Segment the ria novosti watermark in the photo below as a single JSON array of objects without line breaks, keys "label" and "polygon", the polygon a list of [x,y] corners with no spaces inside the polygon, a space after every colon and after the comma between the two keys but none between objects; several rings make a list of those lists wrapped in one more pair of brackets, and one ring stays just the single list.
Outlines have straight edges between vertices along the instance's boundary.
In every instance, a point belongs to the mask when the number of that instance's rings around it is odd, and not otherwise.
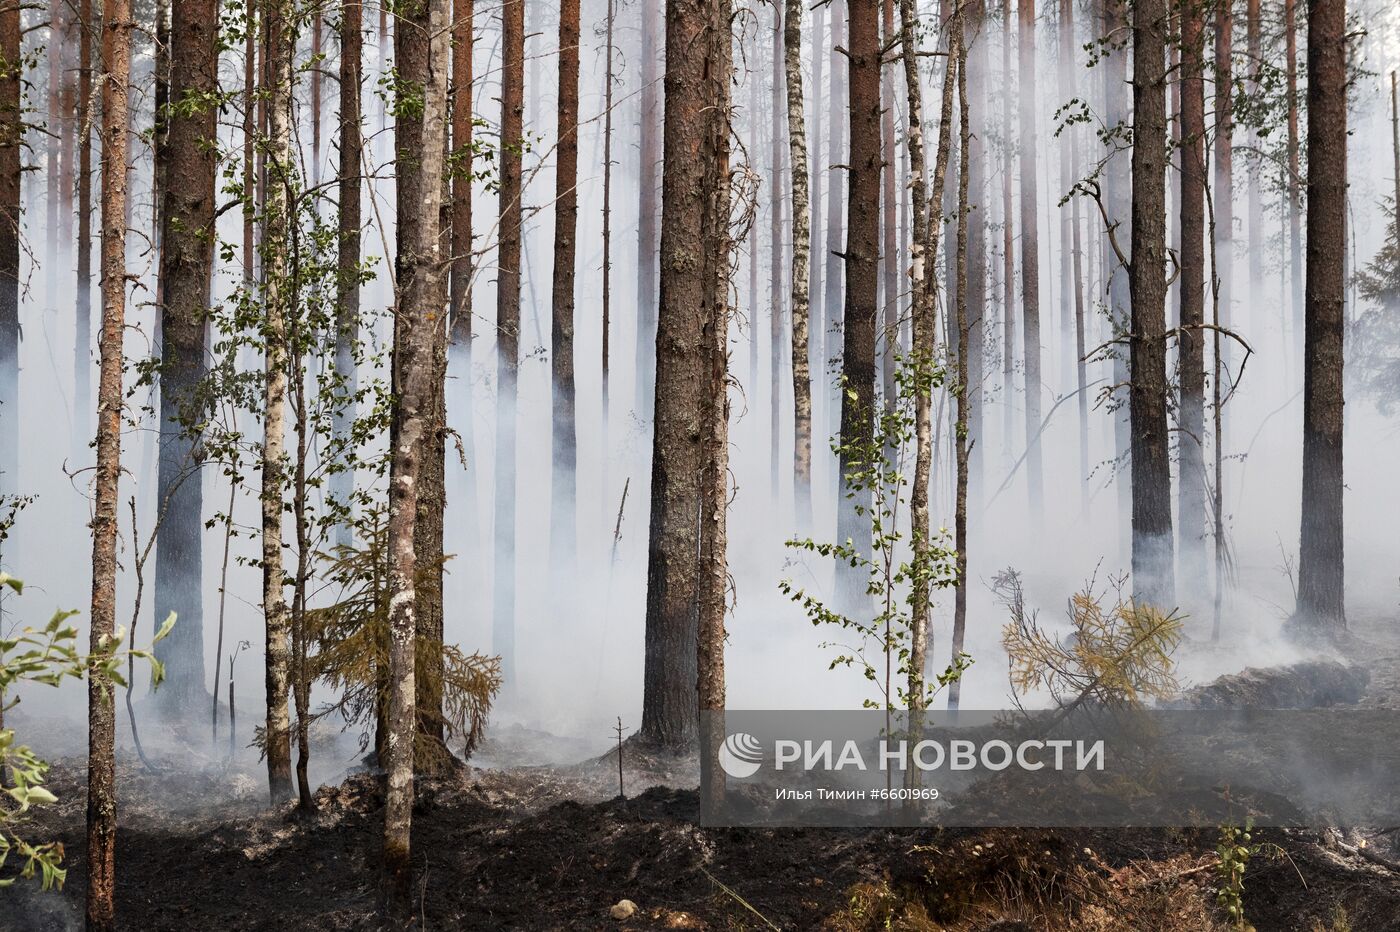
[{"label": "ria novosti watermark", "polygon": [[[928,773],[944,770],[1000,772],[1014,766],[1029,773],[1049,767],[1054,770],[1103,770],[1106,750],[1102,739],[1089,742],[1073,739],[1023,740],[1015,744],[996,738],[980,743],[970,740],[879,740],[869,761],[865,750],[857,740],[802,740],[779,739],[774,742],[771,755],[774,771],[790,770],[839,772],[848,768],[861,771],[878,770],[903,772],[915,769]],[[740,732],[727,736],[719,755],[719,764],[728,776],[741,780],[755,775],[762,765],[762,742],[751,734]]]},{"label": "ria novosti watermark", "polygon": [[909,714],[878,711],[732,711],[701,715],[706,747],[718,747],[714,779],[725,781],[718,798],[705,787],[703,821],[715,825],[1009,825],[1052,827],[1209,825],[1250,815],[1258,825],[1400,824],[1400,712],[1385,710],[1144,711],[1083,708],[1068,712],[989,711]]}]

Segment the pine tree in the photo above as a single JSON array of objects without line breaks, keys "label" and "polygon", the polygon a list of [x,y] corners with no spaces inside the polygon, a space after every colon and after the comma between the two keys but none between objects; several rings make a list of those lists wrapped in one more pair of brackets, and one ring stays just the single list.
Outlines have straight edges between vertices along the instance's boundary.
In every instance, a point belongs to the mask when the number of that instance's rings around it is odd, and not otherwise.
[{"label": "pine tree", "polygon": [[1334,631],[1346,627],[1344,584],[1343,370],[1344,366],[1347,156],[1347,29],[1345,0],[1316,0],[1310,5],[1307,29],[1308,100],[1306,320],[1304,344],[1303,487],[1296,621],[1306,627]]},{"label": "pine tree", "polygon": [[1169,15],[1166,0],[1136,0],[1132,9],[1133,39],[1133,114],[1131,250],[1129,270],[1132,315],[1129,362],[1130,388],[1132,507],[1132,564],[1134,595],[1141,602],[1166,610],[1174,601],[1170,458],[1168,436],[1165,355],[1166,242],[1165,237],[1165,157],[1167,146],[1165,44]]},{"label": "pine tree", "polygon": [[203,706],[205,691],[202,560],[203,504],[199,426],[205,421],[207,358],[206,336],[215,245],[217,108],[212,102],[218,88],[218,0],[190,0],[175,4],[170,28],[171,56],[170,93],[175,103],[162,118],[168,156],[162,177],[160,276],[161,285],[160,440],[157,493],[161,514],[157,541],[154,595],[155,618],[162,619],[174,611],[181,623],[155,649],[170,674],[156,697],[160,708],[171,715]]},{"label": "pine tree", "polygon": [[[102,146],[101,198],[103,311],[100,350],[94,492],[90,652],[105,652],[116,629],[117,543],[117,503],[121,453],[123,345],[126,302],[126,211],[129,139],[128,114],[132,19],[129,0],[106,0],[103,10]],[[96,669],[88,677],[88,727],[87,883],[86,921],[88,930],[108,932],[117,928],[114,903],[116,829],[115,744],[115,692],[111,678]]]},{"label": "pine tree", "polygon": [[551,564],[562,586],[570,585],[577,546],[577,442],[575,416],[574,355],[575,270],[577,211],[579,75],[579,0],[561,0],[559,42],[558,144],[556,150],[556,184],[553,265],[553,299],[551,364],[553,380],[553,468],[554,486],[551,502]]}]

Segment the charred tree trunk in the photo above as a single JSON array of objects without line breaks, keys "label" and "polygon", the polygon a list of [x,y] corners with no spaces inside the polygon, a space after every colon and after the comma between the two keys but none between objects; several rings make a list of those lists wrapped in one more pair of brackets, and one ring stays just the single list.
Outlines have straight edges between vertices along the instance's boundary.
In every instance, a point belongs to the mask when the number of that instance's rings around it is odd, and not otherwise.
[{"label": "charred tree trunk", "polygon": [[18,452],[20,448],[18,378],[20,333],[19,314],[19,273],[21,230],[21,181],[24,126],[22,103],[21,19],[18,5],[11,5],[0,9],[0,109],[0,495],[18,492]]},{"label": "charred tree trunk", "polygon": [[574,570],[577,545],[577,443],[575,419],[574,336],[577,205],[580,13],[578,0],[561,0],[559,42],[558,144],[556,151],[556,188],[553,263],[553,303],[551,365],[553,378],[553,469],[554,485],[552,498],[551,561],[558,584],[568,587]]},{"label": "charred tree trunk", "polygon": [[348,547],[353,539],[354,452],[351,431],[356,417],[357,371],[355,348],[359,332],[360,296],[362,151],[363,147],[361,101],[363,49],[363,7],[357,0],[343,0],[341,7],[340,36],[339,160],[337,179],[339,213],[338,218],[337,291],[335,366],[341,400],[335,410],[332,428],[339,461],[328,482],[332,502],[346,511],[337,526],[336,543]]},{"label": "charred tree trunk", "polygon": [[[701,805],[713,813],[724,797],[724,774],[715,767],[724,733],[725,683],[724,649],[728,583],[727,554],[728,450],[728,294],[732,244],[729,232],[730,83],[732,79],[731,1],[705,0],[668,5],[668,59],[693,88],[694,101],[686,100],[674,111],[668,86],[666,114],[667,173],[663,185],[663,255],[700,246],[699,283],[691,272],[662,277],[661,290],[663,309],[673,301],[693,301],[698,283],[705,382],[701,391],[701,443],[697,680],[698,707],[705,713],[701,762],[704,797]],[[670,174],[677,135],[699,133],[699,163]],[[695,201],[699,202],[699,230],[689,227]],[[693,114],[696,122],[674,128],[672,120]],[[789,0],[788,15],[802,7]],[[795,157],[792,169],[796,177],[800,168]],[[699,196],[687,193],[692,184]]]},{"label": "charred tree trunk", "polygon": [[[665,750],[684,751],[697,745],[697,705],[711,713],[723,710],[724,502],[724,345],[723,326],[728,268],[728,159],[729,3],[725,0],[668,0],[666,11],[666,69],[662,203],[660,307],[655,355],[656,368],[643,708],[640,741]],[[707,726],[702,767],[711,767],[721,731]],[[713,791],[719,775],[707,774],[707,783]]]},{"label": "charred tree trunk", "polygon": [[1295,620],[1310,628],[1336,631],[1345,628],[1343,504],[1344,311],[1347,171],[1347,33],[1345,0],[1313,0],[1309,8],[1307,45],[1308,95],[1306,323],[1304,347],[1303,485],[1298,596]]},{"label": "charred tree trunk", "polygon": [[397,69],[404,82],[421,96],[421,107],[401,108],[394,126],[397,157],[397,228],[394,389],[397,400],[390,468],[387,543],[390,564],[389,683],[385,819],[383,842],[383,891],[386,914],[396,922],[408,919],[412,903],[410,854],[416,709],[416,647],[421,599],[416,583],[423,564],[417,549],[424,506],[435,511],[440,530],[442,500],[423,502],[420,483],[436,444],[430,435],[440,427],[440,361],[445,351],[441,310],[444,302],[441,218],[446,141],[449,38],[447,0],[417,0],[396,8],[395,55]]},{"label": "charred tree trunk", "polygon": [[154,600],[156,624],[174,611],[180,622],[156,647],[156,655],[167,667],[167,680],[157,695],[158,706],[167,717],[202,708],[205,698],[202,580],[202,451],[198,426],[205,420],[206,334],[215,243],[217,108],[212,102],[217,90],[219,0],[184,0],[174,6],[171,30],[171,95],[177,106],[170,107],[165,119],[169,158],[165,171],[160,259],[161,298],[160,435],[157,492],[161,516],[157,541]]},{"label": "charred tree trunk", "polygon": [[290,684],[290,632],[283,563],[282,513],[285,478],[285,409],[288,386],[287,310],[291,298],[285,293],[291,182],[290,122],[296,40],[295,20],[282,0],[270,0],[263,8],[266,25],[270,86],[268,90],[269,137],[266,148],[267,180],[264,207],[264,343],[265,368],[261,508],[263,603],[266,631],[266,752],[271,800],[275,806],[292,795],[288,692]]},{"label": "charred tree trunk", "polygon": [[801,57],[801,32],[803,8],[801,0],[786,0],[784,26],[784,63],[786,75],[787,117],[791,167],[792,233],[793,238],[791,276],[792,338],[791,351],[794,398],[794,464],[793,485],[796,520],[800,533],[805,533],[812,524],[811,480],[812,458],[812,384],[809,365],[810,244],[811,234],[807,140],[805,128]]},{"label": "charred tree trunk", "polygon": [[1033,520],[1038,522],[1043,503],[1042,455],[1039,437],[1042,417],[1041,397],[1042,393],[1039,267],[1036,96],[1035,0],[1018,0],[1019,98],[1020,209],[1023,343],[1024,347],[1024,376],[1026,415],[1026,466],[1030,506]]},{"label": "charred tree trunk", "polygon": [[1132,207],[1130,284],[1132,316],[1130,340],[1130,388],[1132,504],[1132,564],[1134,595],[1140,601],[1168,611],[1174,603],[1174,577],[1165,354],[1165,155],[1167,148],[1165,45],[1169,17],[1166,0],[1136,0],[1133,9],[1133,96]]},{"label": "charred tree trunk", "polygon": [[659,181],[661,153],[662,89],[663,61],[661,57],[662,32],[661,11],[663,0],[641,0],[640,125],[640,144],[636,313],[637,317],[635,371],[636,386],[634,410],[640,419],[652,409],[656,375],[654,371],[657,313]]},{"label": "charred tree trunk", "polygon": [[1205,268],[1205,223],[1206,143],[1204,81],[1204,9],[1196,4],[1186,4],[1181,13],[1181,178],[1179,212],[1180,245],[1178,362],[1180,371],[1178,518],[1182,571],[1185,578],[1200,579],[1205,571],[1204,533],[1205,529],[1206,474],[1204,463],[1205,332],[1204,326]]},{"label": "charred tree trunk", "polygon": [[[102,70],[102,160],[101,187],[103,312],[100,351],[94,492],[90,652],[97,654],[110,651],[115,627],[117,572],[117,510],[123,394],[122,381],[126,278],[125,252],[128,145],[128,111],[132,18],[128,0],[105,0],[103,12]],[[106,932],[116,929],[114,894],[115,875],[116,801],[114,752],[115,698],[112,680],[98,668],[88,676],[88,721],[87,882],[86,928]]]},{"label": "charred tree trunk", "polygon": [[524,0],[512,0],[502,7],[503,33],[502,117],[501,121],[497,303],[497,424],[495,478],[495,568],[493,644],[502,661],[501,674],[509,689],[514,679],[516,549],[515,545],[516,453],[516,408],[521,314],[522,172],[524,86]]},{"label": "charred tree trunk", "polygon": [[[848,223],[844,258],[845,272],[842,372],[843,377],[840,473],[849,491],[838,503],[837,540],[852,542],[858,553],[868,554],[872,542],[869,515],[858,513],[857,505],[869,505],[870,490],[849,489],[854,474],[866,467],[867,450],[872,441],[875,410],[875,352],[878,285],[880,171],[882,162],[880,116],[880,51],[879,20],[874,4],[850,3],[848,71],[850,94],[849,116]],[[866,583],[862,571],[843,562],[837,565],[837,602],[850,609],[862,604]]]}]

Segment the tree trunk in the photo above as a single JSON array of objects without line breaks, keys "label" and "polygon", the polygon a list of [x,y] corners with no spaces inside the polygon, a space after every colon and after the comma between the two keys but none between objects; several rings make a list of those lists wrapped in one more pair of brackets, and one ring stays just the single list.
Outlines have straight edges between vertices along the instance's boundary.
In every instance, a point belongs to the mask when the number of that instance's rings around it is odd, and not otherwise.
[{"label": "tree trunk", "polygon": [[1393,70],[1390,74],[1390,142],[1396,163],[1396,199],[1394,199],[1394,230],[1396,230],[1396,242],[1400,242],[1400,85],[1397,85],[1396,74]]},{"label": "tree trunk", "polygon": [[813,386],[812,397],[812,432],[821,434],[817,437],[818,449],[825,446],[827,420],[825,416],[826,401],[825,384],[828,310],[825,303],[824,252],[823,195],[828,168],[825,158],[825,127],[822,95],[826,79],[826,30],[827,6],[821,6],[813,11],[811,105],[812,130],[808,136],[810,181],[809,218],[809,267],[810,271],[808,337],[809,385]]},{"label": "tree trunk", "polygon": [[[861,462],[872,439],[875,413],[875,352],[878,282],[880,173],[882,160],[880,118],[880,52],[879,20],[874,4],[849,3],[849,35],[848,73],[850,92],[849,121],[850,153],[848,175],[849,219],[845,252],[845,291],[842,370],[843,377],[840,473],[847,486],[867,464]],[[869,506],[869,490],[852,490],[838,500],[837,540],[852,541],[857,553],[868,554],[872,545],[869,515],[857,512],[858,506]],[[842,562],[837,565],[837,600],[845,608],[857,608],[865,598],[865,571]]]},{"label": "tree trunk", "polygon": [[245,43],[244,50],[244,81],[242,134],[243,138],[242,206],[243,228],[242,256],[245,287],[251,288],[255,278],[257,264],[255,234],[258,209],[257,198],[256,149],[257,135],[261,128],[257,116],[262,107],[260,102],[255,103],[258,71],[257,66],[260,27],[256,4],[249,3],[244,12]]},{"label": "tree trunk", "polygon": [[784,90],[783,17],[781,4],[774,3],[774,27],[772,32],[771,111],[768,122],[770,147],[770,201],[769,210],[770,232],[770,250],[769,376],[767,380],[769,400],[770,496],[775,504],[779,502],[782,347],[783,343],[785,199],[783,189],[783,130],[786,124],[779,116],[787,111]]},{"label": "tree trunk", "polygon": [[612,237],[611,217],[613,152],[614,62],[615,0],[607,0],[605,31],[605,84],[603,121],[604,151],[602,222],[603,250],[601,294],[601,418],[602,480],[600,484],[603,501],[610,504],[609,466],[610,460],[610,380]]},{"label": "tree trunk", "polygon": [[[1109,332],[1116,338],[1131,333],[1131,276],[1126,262],[1119,262],[1118,248],[1125,247],[1131,259],[1131,236],[1124,236],[1124,224],[1130,222],[1131,162],[1122,152],[1109,157],[1104,180],[1105,211],[1109,225],[1102,237],[1105,289],[1110,320]],[[1132,484],[1130,480],[1132,455],[1131,399],[1114,390],[1114,456],[1120,539],[1125,549],[1131,546]],[[1112,127],[1128,127],[1131,113],[1128,97],[1128,57],[1124,48],[1112,44],[1108,50],[1103,76],[1105,107],[1108,125]],[[1101,35],[1120,34],[1127,29],[1126,7],[1122,0],[1100,0]],[[1118,351],[1112,358],[1112,385],[1127,387],[1129,380],[1128,352]]]},{"label": "tree trunk", "polygon": [[1132,172],[1130,389],[1132,504],[1132,568],[1135,599],[1168,611],[1174,604],[1174,586],[1170,467],[1165,360],[1165,154],[1167,150],[1165,43],[1169,15],[1166,0],[1136,0],[1133,9],[1133,127]]},{"label": "tree trunk", "polygon": [[1400,88],[1397,84],[1397,71],[1391,71],[1391,84],[1392,134],[1395,190],[1393,206],[1394,210],[1393,220],[1397,243],[1400,243]]},{"label": "tree trunk", "polygon": [[[516,548],[515,544],[516,456],[516,408],[521,314],[522,166],[524,90],[524,0],[503,5],[502,73],[497,303],[497,422],[495,480],[495,567],[493,645],[502,662],[501,673],[508,690],[514,682]],[[644,268],[649,260],[643,258],[640,264]]]},{"label": "tree trunk", "polygon": [[[822,362],[823,374],[822,384],[826,389],[828,416],[825,432],[829,437],[840,433],[844,393],[839,391],[838,380],[831,374],[841,369],[840,353],[844,353],[844,265],[843,248],[845,191],[849,141],[845,134],[847,123],[848,90],[846,81],[847,63],[845,55],[839,51],[846,43],[846,0],[833,0],[830,7],[831,49],[829,62],[830,88],[828,107],[826,250],[824,274],[824,344],[827,350]],[[834,496],[839,512],[844,496],[844,473],[838,469],[835,473]]]},{"label": "tree trunk", "polygon": [[1205,571],[1205,508],[1207,480],[1204,463],[1205,330],[1204,325],[1206,135],[1204,85],[1204,9],[1190,3],[1181,11],[1181,181],[1179,206],[1180,244],[1178,365],[1180,369],[1178,524],[1183,577],[1201,580]]},{"label": "tree trunk", "polygon": [[[76,328],[74,347],[74,364],[75,386],[74,395],[75,431],[81,439],[79,461],[85,461],[87,438],[92,432],[87,412],[92,410],[91,385],[92,354],[91,348],[92,220],[92,140],[90,123],[92,118],[92,51],[93,17],[92,0],[80,0],[79,14],[77,126],[78,158],[78,228],[77,249]],[[5,490],[4,479],[0,477],[0,493]]]},{"label": "tree trunk", "polygon": [[[439,528],[441,501],[423,503],[420,483],[435,445],[430,434],[440,426],[437,408],[441,394],[438,359],[445,350],[442,319],[444,260],[440,228],[446,144],[448,54],[450,43],[446,0],[418,0],[395,9],[395,61],[404,83],[421,95],[421,107],[400,108],[395,124],[397,159],[397,228],[394,389],[397,400],[390,468],[387,544],[390,559],[389,684],[385,817],[382,863],[386,914],[396,921],[407,920],[412,903],[410,849],[414,769],[417,613],[422,606],[416,576],[424,566],[416,547],[423,506],[436,511]],[[507,6],[522,25],[520,4]]]},{"label": "tree trunk", "polygon": [[[1234,226],[1233,195],[1233,66],[1232,57],[1234,20],[1229,0],[1221,0],[1215,12],[1215,94],[1214,185],[1211,195],[1214,231],[1213,243],[1214,253],[1213,274],[1218,283],[1218,302],[1222,326],[1231,327],[1232,321]],[[1225,360],[1230,355],[1225,342]]]},{"label": "tree trunk", "polygon": [[[900,41],[909,111],[908,143],[912,210],[912,233],[910,273],[913,302],[911,359],[922,368],[935,364],[935,334],[937,283],[934,266],[942,217],[929,217],[930,205],[942,205],[950,142],[954,69],[945,70],[938,144],[935,159],[932,198],[926,190],[926,157],[923,138],[924,118],[918,57],[916,0],[900,0]],[[917,562],[924,563],[930,551],[929,481],[932,470],[932,383],[925,387],[915,391],[915,473],[910,495],[911,517],[911,542]],[[924,678],[930,637],[930,585],[927,576],[915,573],[912,580],[911,605],[911,629],[908,690],[910,710],[923,709],[925,694]]]},{"label": "tree trunk", "polygon": [[[761,185],[754,183],[751,190],[752,204],[748,227],[748,274],[747,331],[749,350],[748,390],[753,393],[756,406],[759,381],[759,322],[760,318],[759,291],[759,217],[762,195]],[[753,71],[748,74],[749,92],[749,104],[746,116],[751,160],[756,160],[762,123],[760,89],[761,82]],[[749,60],[757,64],[760,57],[758,36],[756,29]]]},{"label": "tree trunk", "polygon": [[157,539],[154,598],[156,624],[174,611],[180,623],[156,647],[156,655],[167,667],[167,680],[157,694],[157,706],[169,717],[202,708],[206,697],[202,603],[203,459],[198,426],[205,420],[204,382],[207,372],[206,334],[214,253],[217,107],[209,102],[217,92],[218,0],[184,0],[174,6],[171,30],[171,95],[178,106],[170,107],[165,120],[169,157],[164,176],[160,262],[161,297],[160,440],[157,493],[161,514]]},{"label": "tree trunk", "polygon": [[968,319],[967,357],[968,369],[967,384],[968,496],[974,510],[979,499],[983,467],[983,385],[985,377],[988,246],[986,226],[989,206],[986,187],[988,156],[986,145],[987,125],[985,105],[988,74],[986,0],[975,0],[968,7],[963,20],[963,38],[967,72],[970,141],[967,166],[969,197],[966,300]]},{"label": "tree trunk", "polygon": [[[723,411],[725,403],[722,323],[727,282],[729,11],[728,0],[667,0],[666,56],[660,300],[655,358],[656,369],[642,726],[638,737],[647,744],[670,751],[686,751],[697,745],[697,704],[712,712],[723,709],[724,522]],[[702,766],[711,767],[719,734],[707,728]],[[699,666],[697,644],[704,645],[705,663]]]},{"label": "tree trunk", "polygon": [[[884,50],[895,42],[894,0],[883,0],[881,23],[881,140],[882,154],[881,177],[881,230],[882,238],[880,250],[881,294],[881,317],[878,342],[883,406],[890,410],[896,403],[896,357],[899,347],[901,272],[899,265],[898,201],[896,179],[898,164],[896,149],[894,68],[884,67]],[[898,455],[892,438],[887,438],[886,454],[893,461]]]},{"label": "tree trunk", "polygon": [[[960,10],[953,19],[951,50],[957,62],[960,144],[955,284],[957,297],[955,319],[961,350],[956,357],[956,425],[953,435],[955,463],[955,537],[957,582],[955,597],[951,650],[952,663],[956,664],[963,651],[966,628],[968,593],[968,568],[969,400],[969,326],[967,293],[970,135],[964,36],[964,13]],[[958,679],[949,686],[949,710],[956,710],[959,704],[961,683]]]},{"label": "tree trunk", "polygon": [[[73,236],[72,221],[73,217],[74,165],[76,135],[75,120],[77,85],[77,60],[73,19],[74,9],[72,0],[64,0],[57,5],[60,17],[56,24],[61,71],[58,91],[59,113],[56,126],[50,128],[57,130],[59,150],[59,240],[65,253],[71,248]],[[88,438],[84,437],[82,443],[84,449]]]},{"label": "tree trunk", "polygon": [[459,403],[462,414],[453,416],[466,468],[459,473],[464,517],[459,533],[466,542],[467,586],[480,579],[479,571],[482,561],[475,439],[473,343],[474,339],[472,280],[476,270],[473,252],[472,188],[475,145],[473,139],[473,88],[474,0],[453,0],[453,41],[451,89],[451,143],[454,154],[448,168],[451,181],[450,229],[451,243],[450,287],[450,342],[449,353],[450,383],[460,387],[460,394],[447,406],[450,414]]},{"label": "tree trunk", "polygon": [[[728,459],[728,293],[732,243],[729,232],[730,85],[732,73],[731,0],[674,1],[668,5],[668,59],[692,88],[675,104],[668,84],[666,115],[667,173],[663,184],[663,254],[700,247],[699,282],[692,271],[664,274],[661,282],[662,308],[699,296],[705,381],[700,392],[701,445],[697,677],[698,705],[706,714],[702,760],[703,807],[712,813],[724,797],[724,774],[715,765],[724,736],[723,711],[725,707],[724,626],[728,590],[727,547]],[[698,135],[698,164],[681,166],[674,176],[669,171],[681,138]],[[792,170],[795,178],[806,176],[795,149]],[[788,0],[788,15],[800,18],[801,3]],[[690,227],[698,201],[699,231]],[[789,26],[789,36],[798,31],[800,22]],[[694,141],[685,151],[695,151]]]},{"label": "tree trunk", "polygon": [[336,544],[349,547],[353,540],[354,447],[351,432],[356,416],[357,371],[355,348],[359,338],[361,237],[362,133],[361,95],[363,51],[363,6],[356,0],[342,0],[340,30],[339,164],[337,174],[338,206],[337,304],[335,346],[335,371],[340,383],[337,389],[341,399],[334,412],[332,428],[339,462],[328,483],[334,505],[347,509],[336,529]]},{"label": "tree trunk", "polygon": [[320,186],[321,124],[322,94],[321,69],[323,20],[322,7],[318,5],[313,8],[311,20],[311,53],[313,65],[310,70],[310,113],[312,134],[311,143],[310,173],[313,186]]},{"label": "tree trunk", "polygon": [[292,795],[288,691],[290,683],[290,634],[283,565],[282,513],[285,476],[285,406],[288,387],[287,309],[292,298],[285,293],[291,178],[290,123],[296,39],[295,17],[290,15],[284,0],[269,0],[263,11],[266,23],[269,67],[267,170],[264,255],[265,357],[264,417],[261,508],[263,602],[266,630],[266,750],[271,801],[276,806]]},{"label": "tree trunk", "polygon": [[1043,501],[1042,457],[1039,437],[1042,417],[1041,397],[1042,392],[1039,270],[1037,149],[1036,128],[1036,95],[1035,0],[1018,0],[1019,98],[1020,221],[1022,262],[1022,314],[1024,353],[1024,376],[1026,415],[1026,465],[1030,507],[1033,521],[1038,521]]},{"label": "tree trunk", "polygon": [[661,152],[662,86],[663,62],[660,55],[662,39],[661,9],[663,0],[641,0],[640,125],[640,143],[636,312],[635,413],[641,419],[652,407],[656,374],[653,369],[657,326],[657,257],[659,200],[658,195]]},{"label": "tree trunk", "polygon": [[[1059,240],[1057,246],[1059,271],[1059,350],[1063,364],[1057,387],[1061,391],[1069,384],[1074,368],[1074,313],[1073,298],[1075,285],[1073,275],[1073,199],[1067,196],[1074,184],[1077,169],[1071,157],[1072,139],[1075,127],[1071,124],[1057,127],[1059,180]],[[1059,0],[1056,29],[1058,68],[1058,98],[1063,103],[1074,99],[1074,57],[1075,51],[1073,13],[1073,0]]]},{"label": "tree trunk", "polygon": [[[103,12],[102,70],[102,161],[101,184],[103,318],[101,331],[94,492],[90,652],[109,652],[115,628],[117,573],[117,510],[123,394],[122,384],[126,278],[125,252],[128,145],[128,111],[132,18],[128,0],[105,0]],[[117,823],[114,752],[115,700],[112,679],[96,668],[88,676],[88,724],[87,887],[86,920],[88,930],[115,931],[114,862]]]},{"label": "tree trunk", "polygon": [[[153,65],[154,75],[153,126],[151,146],[152,156],[152,223],[151,236],[158,264],[162,245],[163,227],[162,223],[163,193],[168,187],[168,162],[170,153],[169,132],[171,109],[171,0],[156,0],[155,7]],[[162,283],[158,278],[156,298],[158,304],[163,300]],[[128,202],[127,209],[129,214],[134,204]]]},{"label": "tree trunk", "polygon": [[18,374],[20,334],[19,313],[19,273],[21,230],[21,181],[24,126],[22,107],[21,17],[17,4],[0,8],[0,58],[4,66],[0,74],[0,494],[15,494],[18,490],[18,452],[20,448]]},{"label": "tree trunk", "polygon": [[1307,28],[1308,128],[1306,319],[1304,350],[1303,491],[1296,620],[1306,626],[1334,631],[1345,628],[1343,504],[1343,374],[1347,160],[1347,32],[1345,0],[1315,0],[1310,6]]},{"label": "tree trunk", "polygon": [[[1248,161],[1249,281],[1250,289],[1263,285],[1263,208],[1260,188],[1261,162],[1260,154],[1256,152]],[[1262,68],[1261,0],[1246,0],[1246,37],[1249,68],[1245,91],[1253,100],[1259,93]],[[1252,145],[1261,149],[1265,138],[1256,129],[1253,134]]]},{"label": "tree trunk", "polygon": [[[1067,319],[1071,364],[1074,371],[1079,419],[1081,515],[1088,514],[1090,464],[1085,332],[1080,206],[1080,198],[1071,194],[1079,180],[1078,127],[1072,124],[1061,131],[1066,138],[1066,148],[1061,150],[1061,175],[1063,194],[1070,199],[1062,208],[1061,252],[1062,256],[1062,285],[1066,291],[1060,300]],[[1060,0],[1060,98],[1068,101],[1077,95],[1075,71],[1077,66],[1074,30],[1074,3],[1070,0]]]},{"label": "tree trunk", "polygon": [[1013,412],[1015,348],[1015,277],[1013,196],[1012,191],[1013,165],[1013,129],[1011,115],[1012,35],[1011,0],[1003,0],[1002,39],[1002,73],[1004,93],[1002,116],[1002,223],[1003,345],[1002,349],[1003,433],[1004,456],[1009,463],[1014,460],[1014,419]]},{"label": "tree trunk", "polygon": [[[61,110],[59,94],[62,81],[61,40],[65,3],[61,0],[49,0],[47,19],[41,24],[47,27],[48,39],[45,55],[48,70],[46,96],[46,119],[44,125],[45,166],[43,178],[46,191],[45,256],[57,256],[59,243],[60,192],[59,171],[61,145],[56,130]],[[46,271],[46,287],[52,294],[57,288],[57,262],[49,262]]]},{"label": "tree trunk", "polygon": [[801,32],[803,9],[802,0],[785,0],[784,51],[786,79],[787,117],[791,164],[792,232],[793,239],[791,275],[792,339],[791,350],[794,398],[794,505],[799,533],[806,533],[812,526],[811,480],[812,422],[812,383],[809,364],[810,241],[811,237],[807,140],[805,128],[801,57]]},{"label": "tree trunk", "polygon": [[561,0],[558,113],[558,144],[556,152],[556,188],[553,263],[553,315],[551,361],[553,380],[553,466],[554,486],[552,498],[551,563],[559,583],[566,587],[571,584],[577,548],[577,446],[575,416],[574,354],[575,266],[577,214],[580,0]]},{"label": "tree trunk", "polygon": [[1297,341],[1305,330],[1304,276],[1301,219],[1302,204],[1300,186],[1302,182],[1299,160],[1299,135],[1296,24],[1296,0],[1284,0],[1285,65],[1287,109],[1287,177],[1285,185],[1287,193],[1290,295],[1291,315],[1294,336],[1289,350],[1290,356],[1297,351]]}]

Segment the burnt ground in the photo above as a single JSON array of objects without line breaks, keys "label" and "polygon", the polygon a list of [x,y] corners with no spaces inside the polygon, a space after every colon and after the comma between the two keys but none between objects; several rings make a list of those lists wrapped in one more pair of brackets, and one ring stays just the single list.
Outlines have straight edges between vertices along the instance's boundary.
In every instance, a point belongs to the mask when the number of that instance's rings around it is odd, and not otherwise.
[{"label": "burnt ground", "polygon": [[[1165,932],[1227,928],[1215,903],[1218,857],[1214,830],[700,829],[692,762],[634,754],[628,757],[628,799],[616,798],[616,758],[575,765],[466,770],[448,778],[421,781],[413,824],[420,927],[430,929],[727,929],[1158,930]],[[382,816],[382,783],[367,774],[319,790],[315,814],[265,810],[258,771],[195,767],[153,775],[125,755],[119,763],[121,829],[118,844],[118,909],[123,928],[146,930],[376,929],[374,884]],[[1249,863],[1245,892],[1246,915],[1257,930],[1400,930],[1400,855],[1383,829],[1347,834],[1297,830],[1259,830],[1263,850]],[[40,811],[24,828],[25,837],[62,840],[70,873],[62,892],[39,893],[33,884],[0,891],[0,929],[79,929],[82,910],[84,785],[81,757],[57,761],[50,785],[61,801]],[[1400,651],[1368,644],[1352,653],[1372,673],[1361,706],[1388,707],[1400,697]],[[488,759],[509,759],[512,747],[548,740],[519,729],[504,729]],[[609,908],[625,897],[637,905],[634,916],[612,919]]]}]

